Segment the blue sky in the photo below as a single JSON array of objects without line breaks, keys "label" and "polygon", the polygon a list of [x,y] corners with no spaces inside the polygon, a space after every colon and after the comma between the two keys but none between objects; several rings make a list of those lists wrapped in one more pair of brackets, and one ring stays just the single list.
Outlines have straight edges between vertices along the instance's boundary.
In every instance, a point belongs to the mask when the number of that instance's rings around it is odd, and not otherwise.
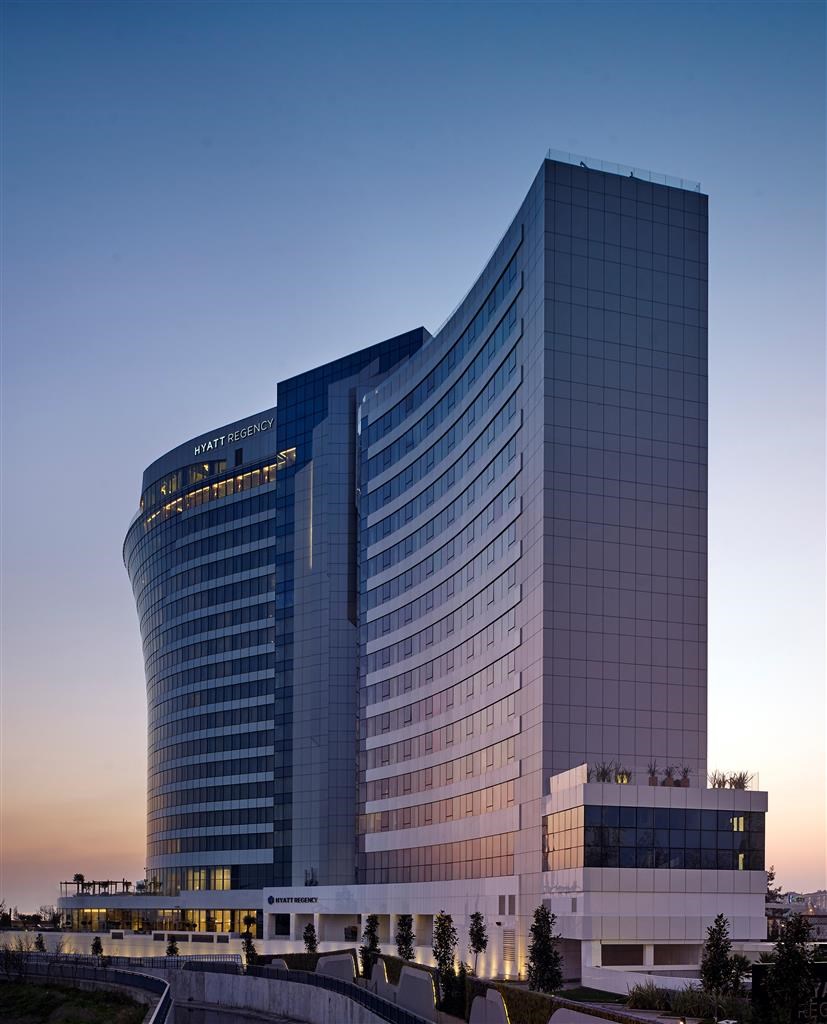
[{"label": "blue sky", "polygon": [[276,380],[417,325],[435,330],[465,292],[510,220],[549,146],[701,180],[710,203],[710,764],[752,769],[770,791],[769,854],[786,886],[825,885],[824,437],[825,7],[820,3],[14,3],[2,6],[2,597],[3,850],[0,896],[26,907],[55,898],[48,882],[75,872],[140,876],[143,868],[145,720],[140,642],[120,545],[139,496],[141,471],[157,455],[193,435],[273,403]]}]

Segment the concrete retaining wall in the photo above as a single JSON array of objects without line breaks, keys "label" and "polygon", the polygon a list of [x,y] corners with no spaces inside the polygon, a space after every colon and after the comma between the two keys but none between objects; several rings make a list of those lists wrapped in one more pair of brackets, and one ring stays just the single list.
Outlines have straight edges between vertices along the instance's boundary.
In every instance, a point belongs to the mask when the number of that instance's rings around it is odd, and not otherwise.
[{"label": "concrete retaining wall", "polygon": [[[383,1024],[382,1020],[346,997],[322,988],[276,979],[182,971],[167,973],[175,1005],[185,1005],[189,1001],[229,1008],[246,1009],[278,1014],[311,1024]],[[175,1024],[174,1009],[170,1024]]]}]

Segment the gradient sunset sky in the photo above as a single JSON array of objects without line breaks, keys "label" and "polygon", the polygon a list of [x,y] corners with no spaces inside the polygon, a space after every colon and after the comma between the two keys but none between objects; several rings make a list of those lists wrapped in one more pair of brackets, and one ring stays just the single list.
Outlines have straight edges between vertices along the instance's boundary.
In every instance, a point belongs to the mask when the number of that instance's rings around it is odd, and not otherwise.
[{"label": "gradient sunset sky", "polygon": [[718,3],[91,3],[5,2],[2,7],[2,737],[0,793],[0,897],[24,910],[57,900],[57,882],[81,870],[88,877],[144,877],[146,716],[140,638],[121,548],[148,462],[193,435],[273,404],[275,381],[420,324],[435,331],[480,271],[551,146],[699,180],[710,197],[709,767],[751,770],[770,793],[767,857],[785,888],[825,887],[825,6],[822,2]]}]

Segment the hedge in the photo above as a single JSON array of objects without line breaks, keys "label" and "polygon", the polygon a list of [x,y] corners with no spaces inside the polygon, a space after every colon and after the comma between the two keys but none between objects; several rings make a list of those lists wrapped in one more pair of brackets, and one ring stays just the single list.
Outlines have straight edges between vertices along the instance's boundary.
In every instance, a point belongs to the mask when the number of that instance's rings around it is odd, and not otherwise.
[{"label": "hedge", "polygon": [[615,1022],[619,1024],[640,1024],[640,1019],[624,1013],[602,1007],[598,1008],[559,996],[554,996],[499,982],[489,982],[469,976],[466,980],[466,1021],[470,1018],[471,1007],[474,997],[479,996],[485,997],[486,990],[491,987],[501,992],[510,1020],[518,1021],[522,1024],[548,1024],[549,1020],[554,1024],[552,1015],[557,1009],[569,1008],[594,1017]]}]

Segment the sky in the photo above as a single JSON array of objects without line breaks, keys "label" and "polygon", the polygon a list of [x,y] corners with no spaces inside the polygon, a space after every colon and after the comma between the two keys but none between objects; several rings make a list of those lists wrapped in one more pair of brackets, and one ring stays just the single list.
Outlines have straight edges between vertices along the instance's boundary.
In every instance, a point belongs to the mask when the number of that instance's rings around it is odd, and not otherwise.
[{"label": "sky", "polygon": [[0,898],[25,910],[56,901],[58,881],[81,871],[88,877],[143,878],[145,838],[145,701],[140,639],[121,549],[147,463],[191,436],[274,404],[275,381],[421,324],[435,331],[470,286],[520,204],[549,146],[698,180],[710,196],[709,767],[750,770],[770,793],[767,857],[786,889],[825,887],[825,7],[821,2],[497,3],[32,2],[2,3],[1,411]]}]

